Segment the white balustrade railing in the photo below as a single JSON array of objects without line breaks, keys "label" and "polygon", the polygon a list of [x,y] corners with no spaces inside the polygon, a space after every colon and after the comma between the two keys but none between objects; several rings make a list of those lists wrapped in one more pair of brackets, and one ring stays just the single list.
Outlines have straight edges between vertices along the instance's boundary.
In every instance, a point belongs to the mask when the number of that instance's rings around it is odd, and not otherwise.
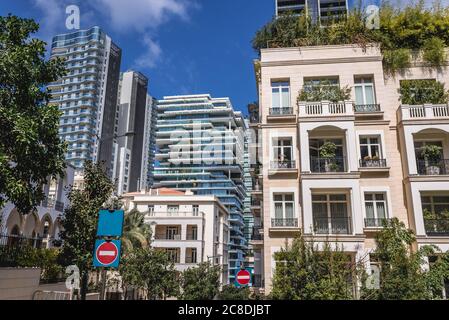
[{"label": "white balustrade railing", "polygon": [[402,105],[400,108],[400,119],[403,120],[430,119],[449,119],[449,104],[425,104],[423,105]]},{"label": "white balustrade railing", "polygon": [[328,101],[323,101],[319,102],[298,102],[300,117],[317,117],[342,116],[350,116],[354,115],[353,101],[332,102]]}]

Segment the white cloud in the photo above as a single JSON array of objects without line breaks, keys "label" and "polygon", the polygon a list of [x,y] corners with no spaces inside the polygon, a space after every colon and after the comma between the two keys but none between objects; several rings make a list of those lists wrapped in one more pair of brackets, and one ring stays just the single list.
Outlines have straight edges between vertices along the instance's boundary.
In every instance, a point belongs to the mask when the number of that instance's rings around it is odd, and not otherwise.
[{"label": "white cloud", "polygon": [[54,35],[59,26],[63,25],[65,17],[64,13],[65,7],[62,1],[58,0],[33,0],[34,6],[39,9],[42,13],[42,19],[39,19],[40,27],[40,34],[48,43]]},{"label": "white cloud", "polygon": [[110,19],[111,25],[114,29],[121,31],[127,31],[132,29],[143,32],[149,29],[155,29],[168,20],[173,17],[177,17],[183,19],[188,19],[188,10],[196,5],[190,0],[104,0],[94,0],[90,2],[96,9],[107,14]]},{"label": "white cloud", "polygon": [[143,42],[145,49],[144,53],[136,59],[135,63],[135,67],[139,69],[142,68],[154,68],[161,59],[162,51],[160,45],[148,36],[144,36]]}]

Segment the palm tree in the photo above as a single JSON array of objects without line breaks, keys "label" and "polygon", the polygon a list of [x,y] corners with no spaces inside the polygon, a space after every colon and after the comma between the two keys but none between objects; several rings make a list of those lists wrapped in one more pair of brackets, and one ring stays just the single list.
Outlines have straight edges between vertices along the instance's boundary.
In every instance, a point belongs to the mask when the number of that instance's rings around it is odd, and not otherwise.
[{"label": "palm tree", "polygon": [[151,227],[145,223],[145,214],[142,213],[135,209],[125,214],[123,232],[122,243],[123,251],[126,253],[131,251],[135,248],[143,248],[149,246],[151,237]]}]

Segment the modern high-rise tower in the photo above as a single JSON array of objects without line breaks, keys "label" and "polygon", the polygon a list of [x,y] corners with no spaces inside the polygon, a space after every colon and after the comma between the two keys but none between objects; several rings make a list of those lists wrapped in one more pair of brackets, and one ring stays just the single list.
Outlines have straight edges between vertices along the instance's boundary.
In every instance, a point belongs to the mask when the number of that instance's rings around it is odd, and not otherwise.
[{"label": "modern high-rise tower", "polygon": [[117,194],[139,191],[149,185],[149,175],[151,171],[148,167],[153,162],[152,151],[152,137],[155,137],[152,133],[152,126],[154,105],[152,97],[148,95],[148,78],[139,72],[129,71],[121,74],[120,80],[118,104],[115,124],[114,157],[113,178],[117,183]]},{"label": "modern high-rise tower", "polygon": [[77,169],[75,180],[82,175],[85,161],[104,161],[112,175],[112,155],[117,101],[117,97],[122,51],[98,26],[90,29],[55,36],[52,42],[51,59],[59,57],[65,59],[65,65],[68,71],[67,75],[48,86],[53,96],[51,103],[58,105],[63,114],[60,120],[59,132],[61,139],[68,143],[66,160]]},{"label": "modern high-rise tower", "polygon": [[305,11],[309,14],[313,21],[317,21],[324,22],[329,19],[337,18],[344,15],[348,12],[349,8],[348,0],[275,0],[276,10],[276,16],[280,16],[287,13],[299,14],[303,14]]},{"label": "modern high-rise tower", "polygon": [[189,96],[176,96],[166,97],[158,102],[158,115],[156,137],[156,145],[157,149],[154,173],[154,188],[165,187],[185,191],[190,191],[197,195],[215,195],[229,211],[230,238],[229,249],[229,272],[231,284],[234,280],[235,275],[240,269],[244,262],[244,252],[247,246],[247,242],[244,236],[244,223],[243,214],[246,191],[244,184],[244,149],[246,124],[241,113],[234,110],[229,98],[213,98],[209,95],[191,95]]}]

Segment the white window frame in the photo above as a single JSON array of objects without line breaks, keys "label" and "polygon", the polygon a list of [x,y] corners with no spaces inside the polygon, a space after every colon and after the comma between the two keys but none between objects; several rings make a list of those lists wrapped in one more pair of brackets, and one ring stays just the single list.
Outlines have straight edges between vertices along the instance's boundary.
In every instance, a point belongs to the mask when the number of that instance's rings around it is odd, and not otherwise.
[{"label": "white window frame", "polygon": [[364,130],[362,131],[356,131],[357,143],[357,154],[359,159],[363,159],[361,157],[361,151],[360,138],[363,137],[369,137],[369,136],[373,137],[377,136],[380,137],[381,149],[381,151],[382,157],[386,160],[388,165],[388,160],[387,158],[388,154],[386,150],[385,135],[383,130]]},{"label": "white window frame", "polygon": [[[375,156],[372,154],[371,146],[375,146],[377,145],[379,150],[380,156],[379,154],[379,159],[383,159],[383,154],[384,156],[382,145],[382,137],[379,135],[359,135],[359,146],[360,158],[363,160],[361,157],[361,150],[362,146],[364,146],[368,147],[368,151],[369,155],[371,158]],[[371,139],[374,139],[372,138],[378,139],[378,143],[371,143]],[[367,139],[367,144],[363,144],[361,143],[361,139]]]},{"label": "white window frame", "polygon": [[[275,150],[279,151],[278,152],[278,155],[285,155],[284,151],[290,149],[290,161],[294,161],[293,156],[294,152],[293,151],[293,138],[291,137],[281,137],[273,139],[273,161],[279,161],[279,159],[275,159],[274,157],[276,153]],[[284,145],[284,141],[288,141],[289,139],[290,143],[290,146],[286,146]]]},{"label": "white window frame", "polygon": [[[299,190],[297,188],[293,187],[286,187],[284,188],[270,188],[270,204],[271,212],[270,217],[271,219],[275,219],[276,218],[275,213],[274,196],[276,195],[283,194],[292,194],[293,196],[294,208],[294,218],[297,219],[299,224],[299,217],[297,212],[298,204],[297,206],[298,200],[298,194]],[[270,227],[271,225],[271,221],[270,222]]]},{"label": "white window frame", "polygon": [[[365,213],[365,219],[380,219],[378,213],[377,207],[377,203],[382,203],[384,204],[385,212],[385,218],[383,219],[389,219],[390,217],[387,194],[384,192],[365,192],[362,194],[363,198],[363,202]],[[371,202],[373,204],[374,216],[373,218],[368,218],[367,215],[366,204],[367,202]],[[378,194],[383,194],[384,198],[384,200],[377,200],[375,196]],[[371,195],[373,196],[373,200],[366,200],[366,195]],[[370,228],[366,226],[366,224],[365,223],[365,227]]]},{"label": "white window frame", "polygon": [[[295,207],[295,197],[294,193],[274,193],[273,196],[273,204],[275,209],[276,207],[276,203],[282,203],[282,215],[283,215],[282,219],[287,219],[286,214],[286,205],[287,203],[292,204],[293,210],[293,217],[290,219],[294,219],[296,218]],[[282,197],[282,201],[279,201],[275,200],[276,196],[280,196]],[[286,196],[291,196],[292,198],[292,200],[287,201],[286,198]],[[275,218],[274,216],[274,219],[277,219],[274,211]]]},{"label": "white window frame", "polygon": [[[361,105],[367,105],[367,102],[366,87],[371,86],[372,86],[373,92],[373,100],[375,105],[377,103],[375,85],[374,75],[358,75],[354,77],[354,95],[356,91],[357,86],[362,88],[363,96],[363,104]],[[364,81],[368,78],[371,78],[371,82],[368,82]],[[358,80],[362,80],[361,81],[360,83],[355,82]],[[355,94],[354,99],[356,96]]]},{"label": "white window frame", "polygon": [[371,187],[361,187],[360,190],[363,203],[362,207],[364,219],[366,219],[367,218],[365,202],[365,193],[381,193],[385,194],[387,203],[386,202],[388,217],[386,218],[390,219],[393,218],[392,214],[394,211],[392,205],[391,195],[390,188],[387,186],[375,186]]},{"label": "white window frame", "polygon": [[[292,102],[291,95],[291,89],[290,80],[272,80],[271,83],[271,104],[270,108],[290,108],[292,107],[291,100]],[[274,104],[274,98],[275,90],[278,90],[279,98],[280,105],[275,107]],[[282,95],[284,89],[288,89],[288,99],[287,104],[288,105],[284,106],[283,95],[283,93]],[[287,84],[288,82],[288,85],[284,85]]]}]

